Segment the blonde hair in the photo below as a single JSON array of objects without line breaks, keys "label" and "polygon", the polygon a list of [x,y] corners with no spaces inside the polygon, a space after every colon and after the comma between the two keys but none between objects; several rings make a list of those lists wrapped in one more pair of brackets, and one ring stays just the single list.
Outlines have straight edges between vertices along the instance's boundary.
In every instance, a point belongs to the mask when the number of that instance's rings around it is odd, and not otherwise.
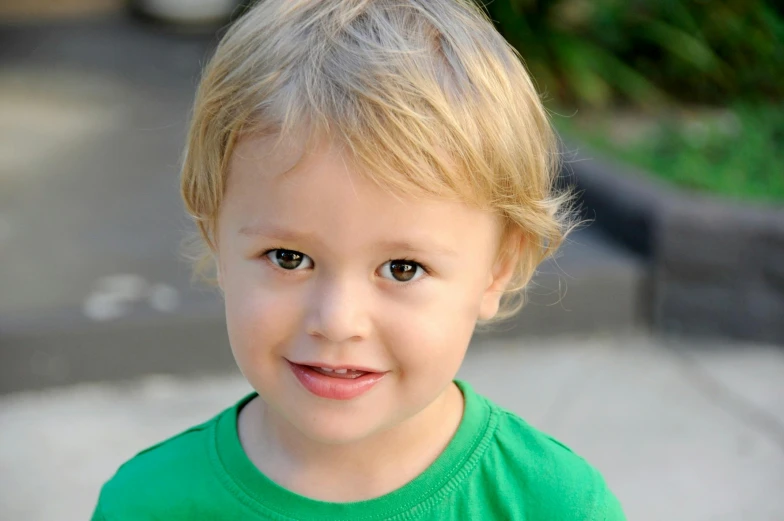
[{"label": "blonde hair", "polygon": [[305,131],[310,136],[324,136],[343,145],[363,171],[380,185],[401,193],[453,198],[496,212],[505,222],[499,255],[507,255],[520,248],[519,263],[493,323],[513,315],[523,306],[523,290],[539,264],[560,246],[568,226],[565,195],[554,190],[558,166],[557,142],[537,92],[516,51],[510,47],[481,10],[469,0],[261,0],[230,28],[206,67],[196,97],[182,169],[181,190],[187,210],[196,223],[205,245],[196,272],[211,264],[216,247],[216,225],[228,173],[228,163],[239,137],[250,133],[276,135],[281,138]]}]

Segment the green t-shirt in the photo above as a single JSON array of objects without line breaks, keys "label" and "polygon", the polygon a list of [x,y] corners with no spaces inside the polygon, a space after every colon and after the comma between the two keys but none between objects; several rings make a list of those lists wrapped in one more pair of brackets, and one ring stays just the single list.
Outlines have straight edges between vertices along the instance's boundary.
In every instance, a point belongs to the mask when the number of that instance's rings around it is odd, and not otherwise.
[{"label": "green t-shirt", "polygon": [[479,395],[467,383],[456,381],[465,398],[464,414],[457,431],[445,450],[422,474],[397,490],[375,499],[349,503],[329,503],[306,498],[281,487],[259,472],[246,455],[240,443],[237,428],[238,413],[256,394],[251,394],[209,421],[143,451],[124,464],[102,489],[92,521],[199,520],[331,520],[374,521],[391,520],[618,521],[626,519],[618,502],[595,469],[565,446]]}]

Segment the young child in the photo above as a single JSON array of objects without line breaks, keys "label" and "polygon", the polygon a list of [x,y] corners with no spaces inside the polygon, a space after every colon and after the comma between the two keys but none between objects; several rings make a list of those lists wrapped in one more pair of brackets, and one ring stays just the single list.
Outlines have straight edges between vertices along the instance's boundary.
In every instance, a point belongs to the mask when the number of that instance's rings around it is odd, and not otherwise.
[{"label": "young child", "polygon": [[207,67],[197,95],[182,176],[182,195],[204,238],[206,258],[213,263],[224,298],[230,344],[238,366],[256,391],[210,420],[142,452],[123,465],[102,490],[93,520],[504,520],[623,520],[622,510],[597,471],[563,445],[454,380],[475,327],[513,315],[521,303],[514,299],[540,262],[557,248],[567,228],[562,197],[553,191],[558,155],[545,111],[519,58],[471,0],[262,0],[230,29]]}]

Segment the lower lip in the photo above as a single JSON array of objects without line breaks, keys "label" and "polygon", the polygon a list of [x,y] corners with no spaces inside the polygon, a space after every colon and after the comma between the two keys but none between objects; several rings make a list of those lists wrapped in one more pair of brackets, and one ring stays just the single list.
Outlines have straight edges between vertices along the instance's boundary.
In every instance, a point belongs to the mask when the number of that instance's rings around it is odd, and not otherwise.
[{"label": "lower lip", "polygon": [[324,398],[338,400],[349,400],[358,397],[367,392],[374,387],[387,373],[367,373],[354,379],[331,377],[318,372],[309,367],[287,361],[292,371],[299,381],[308,391],[317,396]]}]

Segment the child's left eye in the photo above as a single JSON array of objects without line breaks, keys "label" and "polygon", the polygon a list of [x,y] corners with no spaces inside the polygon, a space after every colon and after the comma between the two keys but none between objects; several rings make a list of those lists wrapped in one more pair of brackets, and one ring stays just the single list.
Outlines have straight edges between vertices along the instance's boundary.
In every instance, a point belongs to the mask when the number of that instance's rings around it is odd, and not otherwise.
[{"label": "child's left eye", "polygon": [[395,259],[389,261],[382,265],[381,270],[381,275],[399,282],[410,282],[418,279],[427,272],[422,265],[414,261],[402,259]]}]

